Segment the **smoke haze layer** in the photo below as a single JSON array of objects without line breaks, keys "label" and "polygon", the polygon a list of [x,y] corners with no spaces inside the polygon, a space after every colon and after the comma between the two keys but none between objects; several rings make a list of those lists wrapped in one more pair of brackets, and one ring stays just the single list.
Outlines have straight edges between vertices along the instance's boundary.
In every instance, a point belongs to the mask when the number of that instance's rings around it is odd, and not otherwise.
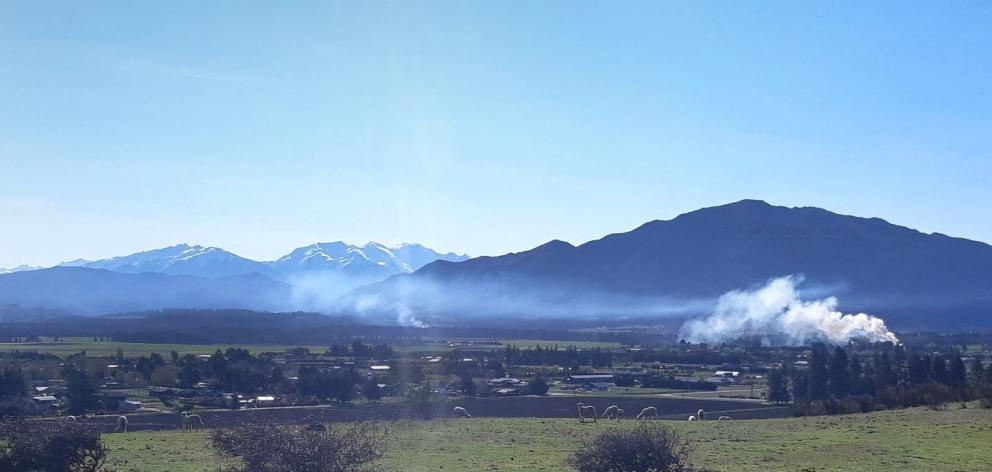
[{"label": "smoke haze layer", "polygon": [[898,342],[896,336],[889,331],[882,319],[864,313],[844,314],[837,310],[838,300],[834,297],[805,301],[800,298],[796,286],[802,282],[801,276],[787,276],[773,279],[759,289],[752,291],[732,291],[721,296],[712,314],[706,318],[693,320],[684,324],[680,334],[686,341],[716,343],[734,340],[744,336],[757,336],[767,343],[785,345],[803,345],[816,341],[838,344],[844,344],[853,340],[863,340],[873,342]]}]

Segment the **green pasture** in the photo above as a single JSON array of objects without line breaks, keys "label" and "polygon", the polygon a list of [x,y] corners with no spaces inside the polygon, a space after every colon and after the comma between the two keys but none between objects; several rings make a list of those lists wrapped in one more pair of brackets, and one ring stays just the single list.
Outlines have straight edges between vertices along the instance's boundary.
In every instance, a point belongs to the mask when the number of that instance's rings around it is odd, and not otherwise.
[{"label": "green pasture", "polygon": [[[738,421],[666,422],[690,439],[695,449],[691,461],[702,470],[736,472],[816,471],[845,472],[977,471],[988,470],[992,461],[992,410],[972,409],[930,410],[919,408],[845,416]],[[608,428],[633,426],[636,421],[585,423],[564,419],[476,419],[387,423],[391,445],[385,463],[391,470],[409,472],[436,471],[567,471],[564,461],[580,440]],[[214,471],[219,461],[206,446],[207,434],[172,431],[105,435],[110,452],[109,465],[121,471]]]}]

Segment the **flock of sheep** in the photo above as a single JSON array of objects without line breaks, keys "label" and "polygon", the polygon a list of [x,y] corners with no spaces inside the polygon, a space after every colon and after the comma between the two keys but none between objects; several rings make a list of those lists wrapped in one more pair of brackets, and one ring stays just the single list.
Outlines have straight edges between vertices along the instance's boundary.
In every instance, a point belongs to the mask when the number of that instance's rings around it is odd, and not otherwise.
[{"label": "flock of sheep", "polygon": [[[201,416],[196,414],[190,414],[183,412],[181,414],[181,431],[191,431],[203,429],[204,427],[203,421]],[[121,414],[116,421],[116,426],[113,432],[127,433],[128,425],[128,418]],[[78,423],[79,419],[75,416],[62,416],[62,420],[69,423]]]},{"label": "flock of sheep", "polygon": [[[181,431],[192,431],[205,428],[201,415],[190,414],[183,412],[181,418]],[[596,423],[598,417],[596,407],[592,405],[586,405],[580,402],[577,406],[579,422],[584,423],[587,418]],[[604,410],[601,418],[620,420],[625,418],[625,411],[616,405],[611,405]],[[656,407],[650,406],[643,409],[635,418],[639,420],[658,419],[658,411]],[[128,421],[126,416],[122,415],[117,418],[115,432],[127,433]],[[452,409],[454,417],[471,418],[470,414],[464,407],[456,406]],[[696,415],[690,415],[687,421],[705,421],[705,413],[704,409],[699,409]],[[64,416],[63,421],[74,423],[79,422],[76,416]],[[717,420],[732,420],[730,416],[719,416]]]},{"label": "flock of sheep", "polygon": [[[587,405],[581,403],[577,403],[578,417],[580,423],[584,423],[586,419],[591,419],[595,423],[598,417],[596,407],[592,405]],[[616,405],[611,405],[604,410],[601,418],[621,420],[625,418],[625,411]],[[658,419],[658,411],[656,407],[650,406],[643,409],[635,418],[639,420],[654,419]],[[470,414],[464,407],[456,406],[453,410],[453,416],[458,417],[471,418]],[[690,415],[687,421],[701,421],[705,420],[705,410],[699,409],[696,415]],[[718,421],[731,420],[732,418],[728,416],[719,416]]]}]

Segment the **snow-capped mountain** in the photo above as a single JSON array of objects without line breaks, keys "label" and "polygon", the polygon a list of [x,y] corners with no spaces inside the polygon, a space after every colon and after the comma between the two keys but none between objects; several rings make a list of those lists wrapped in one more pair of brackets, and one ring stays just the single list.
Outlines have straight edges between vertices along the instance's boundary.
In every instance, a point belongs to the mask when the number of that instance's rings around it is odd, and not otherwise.
[{"label": "snow-capped mountain", "polygon": [[43,268],[41,267],[32,266],[26,265],[21,265],[11,268],[0,268],[0,274],[5,274],[19,272],[37,270]]},{"label": "snow-capped mountain", "polygon": [[[223,277],[255,273],[286,281],[316,274],[325,274],[353,278],[357,282],[368,283],[384,279],[392,275],[412,272],[435,260],[458,261],[468,260],[468,256],[452,253],[440,253],[419,244],[403,244],[393,247],[373,242],[359,246],[339,242],[317,243],[296,249],[278,260],[262,262],[245,258],[217,247],[183,244],[100,260],[78,259],[61,263],[58,267],[79,267],[133,274],[144,273],[159,273],[175,275],[190,275],[213,279]],[[11,269],[0,269],[0,274],[39,269],[42,267],[21,266]]]},{"label": "snow-capped mountain", "polygon": [[74,261],[63,265],[102,269],[125,273],[142,273],[149,272],[179,275],[192,275],[211,278],[253,273],[267,274],[269,270],[265,264],[245,258],[219,248],[184,244],[141,252],[125,256],[89,262]]},{"label": "snow-capped mountain", "polygon": [[455,262],[468,259],[468,256],[451,253],[442,254],[418,244],[404,244],[391,248],[373,241],[361,246],[350,245],[339,241],[338,242],[318,243],[299,248],[279,259],[267,264],[279,274],[292,274],[301,272],[330,271],[359,276],[387,276],[402,273],[410,273],[433,261],[441,259]]}]

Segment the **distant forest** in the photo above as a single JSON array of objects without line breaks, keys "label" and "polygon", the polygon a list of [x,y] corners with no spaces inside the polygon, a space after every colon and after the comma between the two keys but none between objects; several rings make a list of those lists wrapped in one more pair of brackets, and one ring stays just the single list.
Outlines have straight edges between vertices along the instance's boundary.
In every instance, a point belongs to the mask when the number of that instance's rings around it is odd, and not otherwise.
[{"label": "distant forest", "polygon": [[78,336],[108,338],[120,342],[173,343],[190,344],[327,344],[361,338],[400,344],[435,339],[466,338],[536,339],[570,341],[597,341],[633,344],[639,341],[635,335],[627,333],[612,333],[539,328],[531,329],[513,329],[478,327],[423,328],[364,324],[351,318],[301,312],[287,313],[274,313],[238,310],[177,309],[141,312],[97,317],[49,316],[29,322],[22,320],[0,322],[0,331],[6,339],[24,337],[49,336]]}]

